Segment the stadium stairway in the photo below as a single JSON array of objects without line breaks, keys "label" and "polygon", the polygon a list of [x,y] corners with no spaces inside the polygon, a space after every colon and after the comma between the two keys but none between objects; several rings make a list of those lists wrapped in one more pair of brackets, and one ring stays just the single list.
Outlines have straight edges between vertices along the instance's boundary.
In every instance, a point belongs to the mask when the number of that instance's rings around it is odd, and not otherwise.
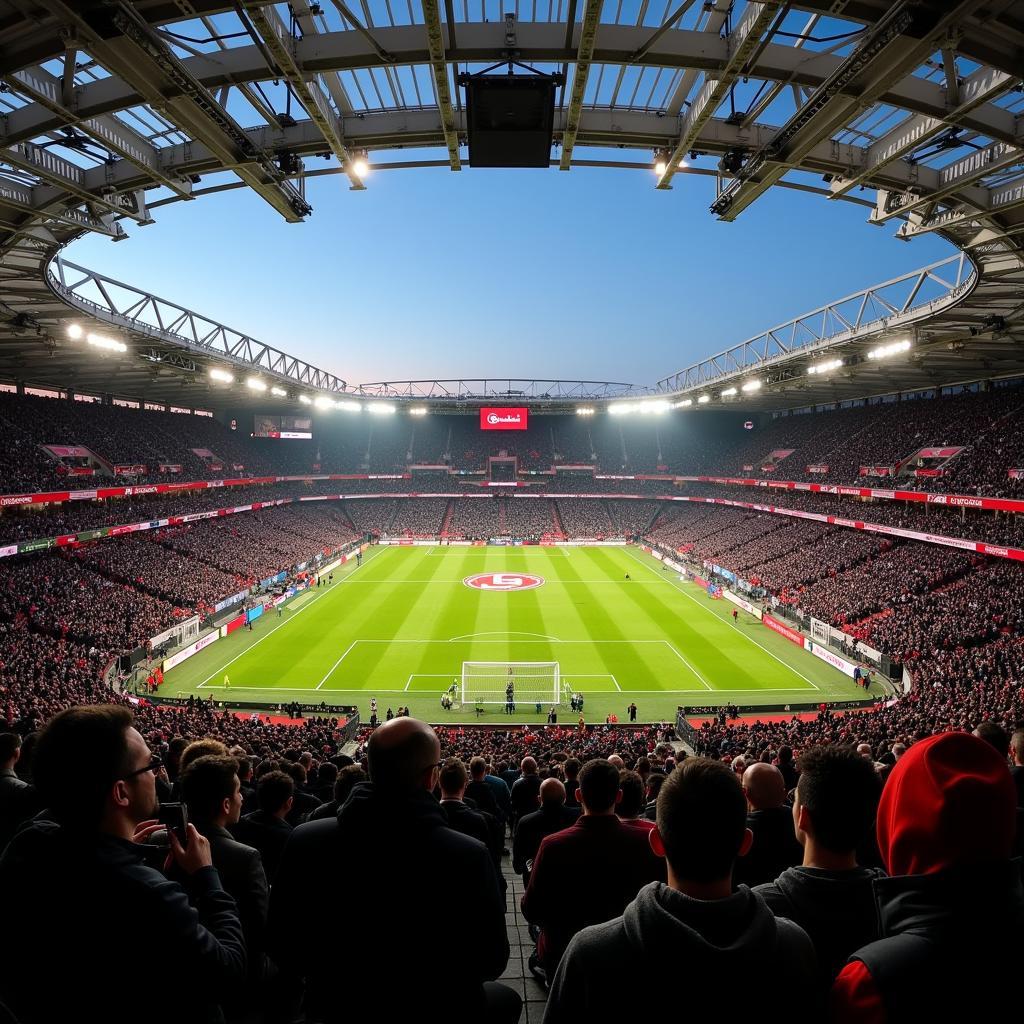
[{"label": "stadium stairway", "polygon": [[535,944],[529,933],[528,923],[522,915],[519,904],[524,890],[522,879],[512,869],[510,857],[504,857],[502,863],[502,871],[507,883],[506,898],[506,924],[510,950],[509,962],[500,979],[501,983],[515,989],[523,999],[523,1007],[519,1024],[541,1024],[546,1003],[546,991],[531,974],[528,965],[528,959],[534,948]]}]

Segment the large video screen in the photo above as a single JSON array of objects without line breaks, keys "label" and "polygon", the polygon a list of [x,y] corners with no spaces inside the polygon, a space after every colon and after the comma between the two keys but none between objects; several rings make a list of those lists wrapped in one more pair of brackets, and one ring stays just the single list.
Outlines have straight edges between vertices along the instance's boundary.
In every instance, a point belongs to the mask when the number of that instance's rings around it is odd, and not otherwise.
[{"label": "large video screen", "polygon": [[480,412],[480,430],[515,431],[526,431],[528,427],[528,407],[481,407]]},{"label": "large video screen", "polygon": [[312,439],[312,422],[310,417],[280,416],[257,414],[254,417],[254,425],[253,436],[283,439]]}]

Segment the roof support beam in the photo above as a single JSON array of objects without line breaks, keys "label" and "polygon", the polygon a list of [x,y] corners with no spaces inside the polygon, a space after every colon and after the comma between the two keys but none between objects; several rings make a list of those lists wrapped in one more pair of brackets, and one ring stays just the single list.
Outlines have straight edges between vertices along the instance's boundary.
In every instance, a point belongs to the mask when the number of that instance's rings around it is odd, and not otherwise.
[{"label": "roof support beam", "polygon": [[983,67],[968,77],[951,97],[951,103],[947,116],[942,118],[914,114],[867,148],[865,164],[833,183],[832,190],[835,196],[843,195],[851,189],[869,180],[884,165],[918,149],[927,141],[949,126],[955,125],[967,114],[978,107],[991,102],[1020,82],[1004,72]]},{"label": "roof support beam", "polygon": [[573,81],[569,104],[565,114],[565,124],[562,137],[562,149],[559,166],[560,171],[567,171],[571,168],[572,155],[578,131],[584,96],[592,63],[598,26],[603,5],[603,0],[586,0],[574,66]]},{"label": "roof support beam", "polygon": [[672,180],[680,161],[692,147],[707,120],[711,118],[724,100],[780,8],[781,3],[750,3],[738,25],[726,38],[728,58],[724,67],[713,76],[705,74],[694,99],[683,120],[680,134],[665,165],[665,169],[655,186],[660,189],[670,189]]},{"label": "roof support beam", "polygon": [[103,22],[97,29],[78,7],[60,0],[41,0],[42,5],[75,29],[91,55],[113,74],[119,76],[132,90],[193,139],[206,145],[215,153],[222,166],[230,169],[289,221],[300,221],[311,212],[311,207],[273,161],[271,154],[255,148],[241,127],[190,72],[164,41],[130,4],[122,2],[88,13]]},{"label": "roof support beam", "polygon": [[908,77],[934,51],[935,43],[985,1],[967,0],[948,5],[940,12],[922,6],[909,0],[902,0],[889,8],[872,27],[857,47],[814,92],[777,133],[770,144],[754,152],[712,204],[711,210],[724,220],[732,220],[800,162],[804,153],[848,123],[857,111],[877,101],[897,83]]},{"label": "roof support beam", "polygon": [[362,190],[366,187],[354,169],[354,162],[347,148],[342,127],[321,87],[317,76],[308,76],[295,56],[295,39],[275,8],[248,0],[243,0],[243,4],[267,49],[298,99],[322,134],[327,144],[348,178],[352,190]]},{"label": "roof support beam", "polygon": [[445,44],[440,15],[440,8],[438,0],[422,0],[422,6],[428,43],[429,59],[445,143],[449,156],[449,163],[452,171],[461,171],[461,162],[458,134],[452,100],[448,69],[445,53]]}]

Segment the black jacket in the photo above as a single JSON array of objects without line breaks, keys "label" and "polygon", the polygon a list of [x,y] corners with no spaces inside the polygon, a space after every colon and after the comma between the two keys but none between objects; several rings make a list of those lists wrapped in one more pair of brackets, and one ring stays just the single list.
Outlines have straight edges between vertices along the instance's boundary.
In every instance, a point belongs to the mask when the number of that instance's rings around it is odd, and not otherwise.
[{"label": "black jacket", "polygon": [[19,778],[12,769],[0,770],[0,854],[20,825],[33,816],[40,809],[36,789]]},{"label": "black jacket", "polygon": [[238,842],[256,849],[260,853],[266,877],[269,883],[273,882],[286,844],[293,830],[290,823],[260,809],[242,817],[229,831]]},{"label": "black jacket", "polygon": [[747,855],[736,860],[734,878],[737,884],[742,883],[753,886],[773,881],[785,870],[802,862],[803,850],[795,836],[791,807],[787,805],[783,807],[752,811],[747,814],[747,827],[753,832],[753,843]]},{"label": "black jacket", "polygon": [[570,827],[579,818],[579,808],[569,808],[562,804],[542,804],[541,808],[523,817],[519,823],[514,838],[512,856],[513,870],[523,876],[527,870],[527,863],[534,859],[542,841],[546,836]]},{"label": "black jacket", "polygon": [[537,809],[541,782],[539,775],[529,775],[520,777],[511,788],[511,803],[515,821]]},{"label": "black jacket", "polygon": [[[506,967],[509,954],[502,895],[495,869],[484,844],[448,828],[442,808],[428,792],[397,795],[382,793],[368,782],[354,788],[335,819],[306,822],[293,832],[270,896],[270,953],[283,970],[306,979],[306,1013],[327,1022],[377,1020],[386,1004],[388,1020],[471,1021],[483,1018],[483,981],[496,979]],[[344,928],[337,905],[322,896],[331,893],[343,894]]]},{"label": "black jacket", "polygon": [[498,806],[497,801],[491,787],[485,780],[469,781],[464,795],[474,801],[478,809],[487,812],[500,818],[504,817]]},{"label": "black jacket", "polygon": [[873,885],[883,938],[856,951],[852,958],[865,964],[884,1007],[885,1020],[948,1020],[951,1008],[969,1007],[971,1019],[981,1021],[1004,1020],[1019,1014],[1019,1000],[1009,979],[1018,976],[1024,953],[1024,892],[1019,859],[998,863],[954,868],[932,874],[876,879]]},{"label": "black jacket", "polygon": [[776,920],[762,899],[743,885],[724,901],[697,901],[658,882],[643,887],[621,917],[581,930],[570,943],[553,979],[543,1024],[613,1024],[640,1019],[649,996],[642,979],[671,979],[671,988],[683,995],[687,1020],[721,1020],[730,1005],[756,1007],[757,1016],[767,1020],[804,1021],[821,1020],[821,1005],[812,994],[816,971],[814,950],[805,932],[787,920]]},{"label": "black jacket", "polygon": [[[57,1021],[88,1020],[132,1024],[144,1019],[149,1024],[181,1024],[184,1006],[190,1021],[221,1021],[220,1001],[245,986],[246,956],[242,930],[234,900],[223,890],[216,868],[203,868],[187,879],[188,890],[143,863],[142,853],[134,843],[99,833],[79,834],[48,821],[36,821],[19,832],[0,860],[0,892],[4,893],[7,927],[0,928],[0,1001],[8,1005],[22,1024],[52,1024]],[[160,979],[173,979],[173,993],[160,993]]]},{"label": "black jacket", "polygon": [[797,866],[786,870],[773,882],[757,886],[754,891],[761,896],[776,916],[792,920],[806,931],[816,951],[823,984],[828,988],[855,949],[878,938],[880,934],[872,886],[873,880],[884,876],[881,870],[861,867],[848,871],[833,871]]}]

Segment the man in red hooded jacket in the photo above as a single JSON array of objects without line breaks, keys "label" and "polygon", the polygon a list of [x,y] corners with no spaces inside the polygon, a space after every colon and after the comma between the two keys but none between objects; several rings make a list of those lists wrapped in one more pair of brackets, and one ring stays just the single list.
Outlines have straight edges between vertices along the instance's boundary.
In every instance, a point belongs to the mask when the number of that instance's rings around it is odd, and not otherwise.
[{"label": "man in red hooded jacket", "polygon": [[997,1020],[1020,1008],[1013,984],[1024,958],[1024,892],[1019,861],[1010,860],[1016,830],[1015,791],[1006,763],[988,743],[965,733],[945,733],[917,743],[897,762],[884,788],[877,816],[878,845],[890,876],[874,883],[883,937],[858,950],[836,980],[832,992],[832,1020],[838,1024],[881,1024],[887,1022],[948,1019],[954,1008],[969,1007],[972,1020]]}]

